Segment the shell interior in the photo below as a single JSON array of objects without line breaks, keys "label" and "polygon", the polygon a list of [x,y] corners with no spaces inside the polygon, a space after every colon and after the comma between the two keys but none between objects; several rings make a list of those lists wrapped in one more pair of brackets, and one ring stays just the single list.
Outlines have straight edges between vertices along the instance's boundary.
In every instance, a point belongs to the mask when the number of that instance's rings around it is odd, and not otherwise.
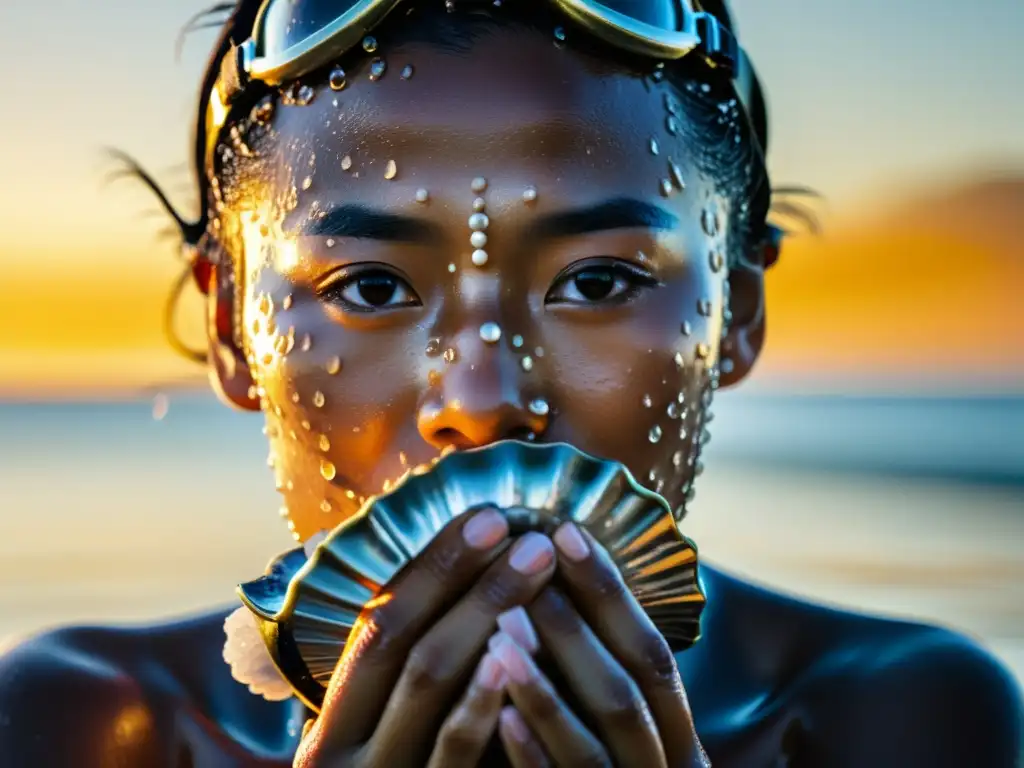
[{"label": "shell interior", "polygon": [[453,517],[488,503],[506,511],[514,530],[526,528],[551,529],[569,518],[581,524],[609,551],[634,595],[675,651],[685,649],[698,640],[705,598],[699,582],[696,546],[680,534],[666,500],[639,485],[622,464],[596,459],[567,444],[537,444],[507,440],[478,449],[448,454],[426,472],[411,473],[389,493],[369,499],[356,515],[340,525],[320,543],[308,562],[301,549],[291,551],[272,562],[265,576],[239,586],[240,599],[258,617],[263,637],[277,667],[306,704],[318,712],[326,689],[361,610]]}]

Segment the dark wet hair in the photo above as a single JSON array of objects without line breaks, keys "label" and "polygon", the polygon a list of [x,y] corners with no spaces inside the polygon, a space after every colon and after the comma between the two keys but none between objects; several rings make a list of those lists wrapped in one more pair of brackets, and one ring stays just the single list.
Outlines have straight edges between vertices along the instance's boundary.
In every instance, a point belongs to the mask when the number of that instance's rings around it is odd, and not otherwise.
[{"label": "dark wet hair", "polygon": [[[764,266],[750,263],[748,257],[769,232],[767,221],[772,195],[764,160],[768,139],[768,120],[764,96],[756,79],[745,114],[734,102],[731,114],[721,108],[735,95],[727,81],[694,56],[653,69],[650,61],[640,62],[583,34],[571,43],[604,59],[634,67],[672,85],[685,119],[678,122],[681,135],[698,148],[696,159],[699,170],[714,180],[735,205],[729,220],[731,248],[727,258],[733,267]],[[144,182],[174,219],[185,245],[199,247],[212,224],[218,224],[217,201],[241,177],[237,165],[245,160],[233,152],[215,153],[213,181],[207,175],[206,111],[224,59],[234,45],[249,38],[263,0],[239,0],[235,3],[221,3],[193,17],[182,31],[182,36],[198,28],[221,27],[200,85],[193,138],[191,162],[196,183],[200,217],[191,222],[176,211],[153,178],[128,158],[124,158],[131,172]],[[543,4],[531,3],[527,9],[516,9],[512,2],[497,12],[473,9],[463,13],[446,13],[439,0],[436,7],[423,5],[410,20],[402,16],[396,24],[390,16],[374,34],[386,43],[425,43],[455,52],[466,51],[478,38],[496,28],[514,25],[550,32],[561,18]],[[259,99],[278,99],[280,91],[255,83],[232,106],[220,140],[248,119]],[[702,8],[732,30],[733,23],[723,0],[702,0]],[[195,359],[206,356],[189,352],[170,331],[172,345]],[[303,78],[308,82],[326,80],[326,71]],[[222,247],[236,257],[238,248],[221,242]],[[166,317],[170,327],[173,316],[173,304]],[[177,287],[178,291],[187,281],[187,274]]]}]

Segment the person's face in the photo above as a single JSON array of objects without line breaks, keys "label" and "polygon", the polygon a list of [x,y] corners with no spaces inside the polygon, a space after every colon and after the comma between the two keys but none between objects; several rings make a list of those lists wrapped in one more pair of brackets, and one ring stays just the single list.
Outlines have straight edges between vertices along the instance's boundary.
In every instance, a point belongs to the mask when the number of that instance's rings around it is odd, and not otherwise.
[{"label": "person's face", "polygon": [[717,363],[724,305],[727,201],[695,168],[694,149],[669,130],[669,86],[614,71],[598,71],[591,61],[531,34],[502,33],[478,42],[468,56],[454,56],[420,44],[377,53],[388,63],[384,76],[372,82],[365,69],[350,73],[343,91],[323,85],[306,106],[279,104],[273,118],[281,161],[277,178],[265,178],[232,213],[244,234],[247,277],[242,310],[253,381],[264,401],[271,457],[291,529],[300,540],[334,526],[412,467],[430,460],[444,449],[482,446],[504,438],[568,442],[589,453],[625,463],[637,479],[681,507],[696,469],[711,370]]}]

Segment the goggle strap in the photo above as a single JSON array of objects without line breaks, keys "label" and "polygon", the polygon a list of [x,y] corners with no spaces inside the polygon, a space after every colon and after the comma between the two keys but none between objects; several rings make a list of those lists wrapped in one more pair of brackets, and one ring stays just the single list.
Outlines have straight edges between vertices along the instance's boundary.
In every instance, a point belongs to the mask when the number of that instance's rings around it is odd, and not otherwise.
[{"label": "goggle strap", "polygon": [[740,47],[736,37],[712,15],[705,12],[695,13],[697,33],[700,41],[698,48],[706,59],[716,67],[721,67],[731,72],[735,72],[740,54]]}]

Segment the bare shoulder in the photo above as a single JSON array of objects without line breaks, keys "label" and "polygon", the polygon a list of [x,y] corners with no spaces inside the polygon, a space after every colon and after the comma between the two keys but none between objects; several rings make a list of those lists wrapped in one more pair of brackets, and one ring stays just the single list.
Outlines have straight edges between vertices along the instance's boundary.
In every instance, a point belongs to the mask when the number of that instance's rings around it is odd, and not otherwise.
[{"label": "bare shoulder", "polygon": [[1014,768],[1024,754],[1024,708],[1016,681],[1002,663],[972,639],[942,628],[864,617],[863,633],[852,638],[857,646],[839,645],[824,657],[849,658],[849,663],[838,665],[836,675],[824,681],[834,684],[834,695],[841,699],[830,708],[830,728],[843,729],[845,723],[858,722],[862,730],[853,748],[854,734],[850,734],[850,765],[913,765],[946,766],[983,765],[992,768]]},{"label": "bare shoulder", "polygon": [[0,658],[0,761],[5,765],[43,765],[61,768],[65,766],[150,765],[158,768],[166,763],[159,719],[143,683],[128,671],[128,662],[117,655],[122,642],[116,630],[64,629],[36,637],[10,650]]},{"label": "bare shoulder", "polygon": [[797,764],[882,768],[907,766],[1013,768],[1024,764],[1024,710],[1020,688],[1011,673],[995,656],[971,638],[944,628],[838,609],[790,596],[717,572],[711,584],[731,610],[723,621],[732,636],[750,640],[731,641],[742,667],[769,673],[773,688],[772,705],[763,709],[800,723],[806,731],[800,753],[806,761]]}]

